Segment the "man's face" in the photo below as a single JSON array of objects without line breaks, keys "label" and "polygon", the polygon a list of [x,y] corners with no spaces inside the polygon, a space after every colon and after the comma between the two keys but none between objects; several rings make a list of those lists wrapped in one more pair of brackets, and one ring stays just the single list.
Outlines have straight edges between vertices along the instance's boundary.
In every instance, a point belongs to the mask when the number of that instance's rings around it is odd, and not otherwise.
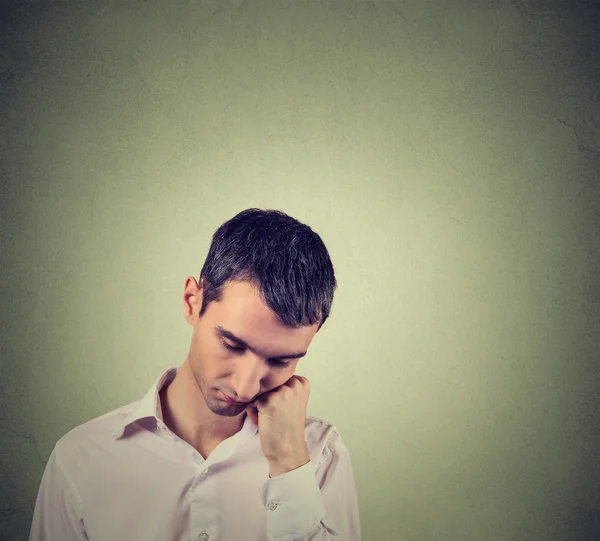
[{"label": "man's face", "polygon": [[[186,301],[194,306],[192,315],[186,316],[193,329],[189,358],[189,363],[193,374],[208,407],[215,414],[231,417],[242,414],[245,409],[245,404],[254,400],[260,395],[281,386],[294,375],[299,358],[285,358],[292,355],[306,352],[318,328],[318,324],[294,329],[289,328],[278,322],[275,315],[261,299],[257,290],[247,282],[229,282],[225,284],[221,302],[211,302],[202,318],[198,318],[202,300],[201,289],[191,276],[186,283]],[[224,400],[223,393],[234,400],[245,403],[241,405],[231,404]],[[243,340],[245,345],[233,338]],[[191,292],[196,292],[191,297],[187,294]]]}]

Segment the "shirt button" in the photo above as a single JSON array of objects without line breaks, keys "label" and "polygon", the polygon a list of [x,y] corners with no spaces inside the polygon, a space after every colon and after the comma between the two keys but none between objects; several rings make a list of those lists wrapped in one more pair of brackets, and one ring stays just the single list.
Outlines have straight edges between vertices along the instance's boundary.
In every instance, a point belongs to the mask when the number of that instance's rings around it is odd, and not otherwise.
[{"label": "shirt button", "polygon": [[275,510],[277,507],[277,503],[273,502],[269,502],[268,507],[271,511]]},{"label": "shirt button", "polygon": [[198,541],[208,541],[208,540],[210,536],[206,532],[202,532],[204,533],[199,534],[197,538]]}]

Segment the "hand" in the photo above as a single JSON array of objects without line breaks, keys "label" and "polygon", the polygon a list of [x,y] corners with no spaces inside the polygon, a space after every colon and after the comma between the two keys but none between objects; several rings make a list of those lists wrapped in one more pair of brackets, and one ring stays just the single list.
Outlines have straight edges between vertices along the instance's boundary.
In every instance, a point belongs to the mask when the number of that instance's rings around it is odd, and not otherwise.
[{"label": "hand", "polygon": [[310,383],[308,379],[302,376],[294,375],[282,385],[264,394],[246,406],[246,412],[258,427],[262,451],[270,463],[271,469],[271,476],[284,473],[307,463],[310,459],[304,435],[306,411],[310,392]]}]

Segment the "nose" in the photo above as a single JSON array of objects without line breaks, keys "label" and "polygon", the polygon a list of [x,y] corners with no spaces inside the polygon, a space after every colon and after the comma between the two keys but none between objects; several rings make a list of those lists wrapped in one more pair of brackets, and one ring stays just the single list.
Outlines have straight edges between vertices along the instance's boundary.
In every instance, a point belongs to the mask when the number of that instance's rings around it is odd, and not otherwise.
[{"label": "nose", "polygon": [[250,402],[256,398],[260,393],[261,382],[269,371],[260,358],[248,354],[240,357],[238,361],[232,381],[232,386],[236,393],[235,400],[246,403]]}]

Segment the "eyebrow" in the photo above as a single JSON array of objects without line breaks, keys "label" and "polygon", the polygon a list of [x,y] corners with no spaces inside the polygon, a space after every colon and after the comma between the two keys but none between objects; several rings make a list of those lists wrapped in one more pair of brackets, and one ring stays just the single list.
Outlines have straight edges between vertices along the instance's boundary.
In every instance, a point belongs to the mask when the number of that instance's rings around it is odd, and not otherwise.
[{"label": "eyebrow", "polygon": [[[216,326],[215,329],[220,335],[239,344],[253,352],[255,352],[254,348],[248,345],[245,341],[234,335],[231,331],[227,330],[220,326]],[[267,360],[293,359],[300,358],[306,355],[306,351],[302,352],[288,355],[284,355],[277,357],[272,357]]]}]

